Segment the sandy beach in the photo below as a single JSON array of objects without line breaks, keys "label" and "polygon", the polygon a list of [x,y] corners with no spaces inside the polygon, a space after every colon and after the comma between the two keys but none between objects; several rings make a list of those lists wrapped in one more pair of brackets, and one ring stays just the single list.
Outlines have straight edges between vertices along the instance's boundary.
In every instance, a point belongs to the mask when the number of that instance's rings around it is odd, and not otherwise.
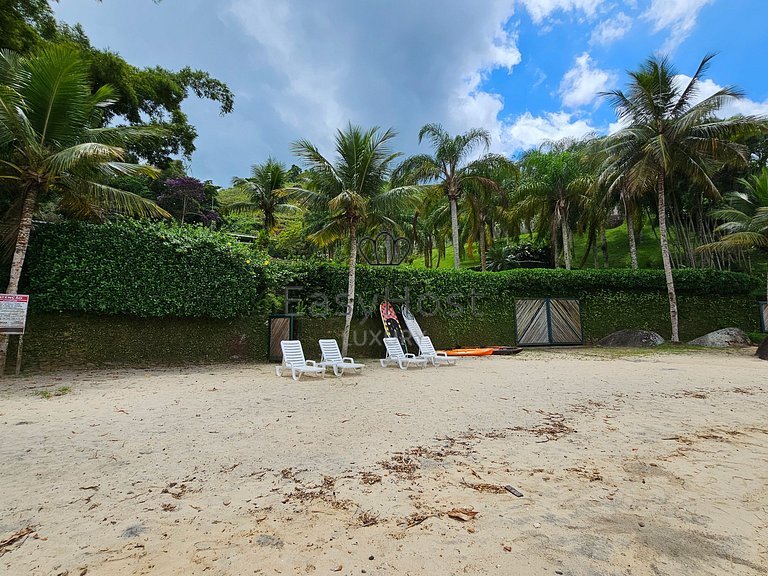
[{"label": "sandy beach", "polygon": [[[44,373],[0,382],[0,575],[98,575],[391,574],[648,575],[767,574],[768,558],[768,365],[752,356],[752,351],[630,354],[584,350],[526,351],[518,356],[464,359],[457,366],[404,371],[370,364],[363,374],[300,380],[275,377],[272,364]],[[40,397],[63,387],[71,390],[60,396]]]}]

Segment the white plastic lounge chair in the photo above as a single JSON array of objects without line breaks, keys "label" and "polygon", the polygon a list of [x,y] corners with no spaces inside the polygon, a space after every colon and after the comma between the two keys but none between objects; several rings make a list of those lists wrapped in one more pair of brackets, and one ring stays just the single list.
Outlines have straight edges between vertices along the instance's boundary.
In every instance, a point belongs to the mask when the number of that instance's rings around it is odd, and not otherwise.
[{"label": "white plastic lounge chair", "polygon": [[317,375],[324,377],[326,368],[317,366],[315,361],[305,359],[301,342],[297,340],[281,341],[281,346],[283,357],[283,361],[282,365],[275,368],[276,376],[282,376],[284,371],[290,370],[291,375],[294,380],[298,380],[305,373]]},{"label": "white plastic lounge chair", "polygon": [[457,359],[449,357],[445,352],[440,352],[436,351],[429,336],[422,336],[418,341],[420,352],[420,356],[427,359],[434,367],[442,364],[447,365],[454,365]]},{"label": "white plastic lounge chair", "polygon": [[427,359],[410,353],[406,354],[403,350],[398,338],[384,338],[383,341],[387,351],[387,356],[380,360],[382,367],[386,367],[390,365],[396,364],[402,369],[406,369],[410,366],[418,366],[422,368],[426,367]]},{"label": "white plastic lounge chair", "polygon": [[320,339],[319,343],[321,351],[321,360],[317,365],[325,369],[332,368],[335,375],[339,377],[342,376],[345,369],[350,369],[354,372],[365,367],[365,365],[360,363],[356,363],[352,357],[342,357],[337,341],[334,339]]}]

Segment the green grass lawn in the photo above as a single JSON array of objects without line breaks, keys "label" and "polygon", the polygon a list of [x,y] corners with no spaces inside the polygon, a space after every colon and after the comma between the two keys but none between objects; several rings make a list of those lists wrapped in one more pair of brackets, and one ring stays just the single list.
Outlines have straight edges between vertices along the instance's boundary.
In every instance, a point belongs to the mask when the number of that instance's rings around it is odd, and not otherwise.
[{"label": "green grass lawn", "polygon": [[[439,268],[442,269],[453,269],[453,245],[447,245],[446,250],[445,257],[441,258]],[[475,253],[473,258],[465,258],[461,260],[460,264],[462,268],[469,268],[481,265],[479,251],[476,246]],[[419,254],[414,259],[411,266],[422,269],[425,268],[423,254]],[[435,268],[438,260],[438,252],[436,248],[432,250],[432,257],[433,265]]]},{"label": "green grass lawn", "polygon": [[[631,261],[627,229],[625,224],[616,228],[606,231],[609,266],[613,268],[631,268]],[[638,267],[643,268],[662,268],[662,262],[659,241],[652,228],[646,224],[642,232],[642,239],[637,231],[636,236]],[[587,247],[588,237],[585,235],[574,238],[575,255],[573,268],[578,268]],[[597,242],[599,267],[604,267],[603,255],[600,246],[601,239],[597,238]],[[584,263],[583,268],[594,268],[594,260],[591,251]]]},{"label": "green grass lawn", "polygon": [[[630,268],[630,262],[629,245],[626,224],[606,232],[610,268]],[[650,226],[643,228],[642,241],[636,232],[638,263],[640,268],[661,268],[662,264],[659,243],[657,238]],[[588,237],[584,235],[574,238],[575,254],[572,255],[572,268],[579,268],[587,246]],[[475,243],[474,257],[461,259],[461,268],[467,268],[480,266],[479,248]],[[446,248],[446,256],[440,260],[440,269],[451,269],[453,265],[453,248],[449,244]],[[416,268],[425,268],[423,255],[419,254],[414,259],[411,265]],[[594,268],[594,261],[591,250],[584,263],[583,268]],[[599,268],[604,266],[603,257],[598,238],[598,258]],[[437,264],[437,249],[433,249],[433,263]],[[528,236],[521,236],[521,241],[527,240]]]}]

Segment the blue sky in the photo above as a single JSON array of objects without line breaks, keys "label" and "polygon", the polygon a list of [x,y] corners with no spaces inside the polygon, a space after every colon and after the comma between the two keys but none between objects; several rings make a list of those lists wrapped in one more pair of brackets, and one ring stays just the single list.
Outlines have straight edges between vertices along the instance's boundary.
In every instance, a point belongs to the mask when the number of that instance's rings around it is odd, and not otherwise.
[{"label": "blue sky", "polygon": [[763,28],[768,18],[768,0],[323,0],[164,0],[158,5],[149,0],[61,0],[55,6],[57,17],[71,24],[80,22],[96,47],[115,50],[133,65],[201,68],[227,83],[236,95],[235,112],[222,118],[215,103],[190,98],[184,108],[198,130],[197,149],[188,168],[193,176],[227,187],[234,176],[248,176],[251,164],[265,161],[270,154],[289,165],[297,161],[290,152],[291,141],[306,137],[331,156],[334,132],[350,122],[367,126],[393,127],[400,133],[394,146],[406,154],[430,151],[416,142],[421,125],[437,121],[453,134],[477,126],[491,131],[494,151],[512,156],[547,140],[609,132],[615,119],[611,108],[594,95],[599,91],[625,87],[626,73],[652,54],[668,54],[681,74],[692,74],[705,53],[718,51],[702,90],[710,93],[725,85],[735,85],[746,92],[746,99],[728,108],[727,113],[768,114],[768,59],[764,58]]}]

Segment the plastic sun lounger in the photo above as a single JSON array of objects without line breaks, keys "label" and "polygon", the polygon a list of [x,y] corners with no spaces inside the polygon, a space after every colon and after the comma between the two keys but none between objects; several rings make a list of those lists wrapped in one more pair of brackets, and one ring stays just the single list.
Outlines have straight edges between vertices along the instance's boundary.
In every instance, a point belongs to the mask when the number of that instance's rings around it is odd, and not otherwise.
[{"label": "plastic sun lounger", "polygon": [[418,342],[421,357],[425,358],[435,366],[442,365],[454,365],[457,359],[449,357],[445,352],[440,352],[436,351],[429,336],[422,336]]},{"label": "plastic sun lounger", "polygon": [[387,356],[380,360],[382,367],[386,367],[390,365],[397,365],[402,369],[406,369],[411,366],[425,367],[428,359],[420,356],[417,357],[413,354],[406,354],[403,350],[398,338],[384,338],[383,341],[387,351]]},{"label": "plastic sun lounger", "polygon": [[282,376],[284,371],[290,370],[291,375],[294,380],[299,380],[303,373],[318,375],[322,378],[325,374],[325,368],[317,366],[316,362],[305,359],[301,342],[296,340],[281,341],[281,346],[283,357],[282,365],[275,367],[276,376]]},{"label": "plastic sun lounger", "polygon": [[343,375],[345,368],[355,372],[364,368],[365,364],[355,362],[353,358],[349,357],[342,357],[337,341],[334,339],[320,339],[319,343],[321,351],[321,360],[317,365],[325,369],[332,368],[335,375],[339,377]]}]

